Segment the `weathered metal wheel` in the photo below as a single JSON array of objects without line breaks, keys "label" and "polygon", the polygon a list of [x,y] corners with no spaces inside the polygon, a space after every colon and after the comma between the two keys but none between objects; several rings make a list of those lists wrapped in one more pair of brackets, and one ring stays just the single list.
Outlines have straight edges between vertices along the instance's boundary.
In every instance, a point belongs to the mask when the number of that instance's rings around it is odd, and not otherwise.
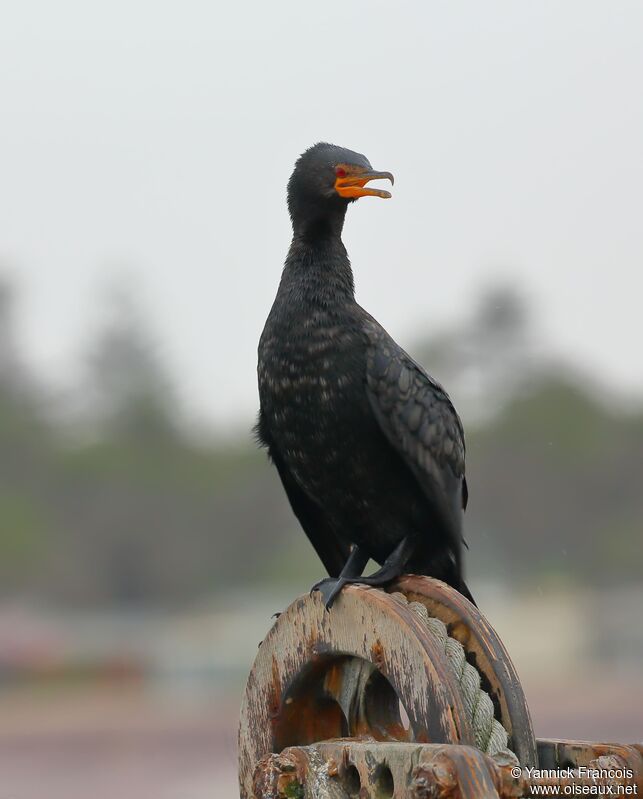
[{"label": "weathered metal wheel", "polygon": [[[339,737],[370,736],[376,740],[475,745],[475,735],[456,676],[438,641],[412,607],[387,592],[353,585],[344,590],[331,611],[326,611],[318,594],[300,597],[279,617],[261,645],[248,681],[242,705],[239,736],[239,766],[241,797],[249,799],[253,796],[253,772],[260,759],[269,753]],[[446,623],[450,634],[460,640],[471,659],[480,670],[486,690],[490,691],[498,717],[510,734],[510,743],[525,766],[536,763],[535,746],[529,716],[519,682],[502,644],[481,614],[448,586],[425,577],[405,577],[392,589],[405,594],[410,602],[419,602],[433,615]]]},{"label": "weathered metal wheel", "polygon": [[416,575],[404,575],[388,591],[403,593],[409,602],[418,602],[425,606],[430,616],[440,619],[447,626],[448,634],[463,645],[467,658],[480,674],[483,689],[489,694],[494,704],[495,716],[509,735],[509,747],[516,755],[523,766],[538,766],[537,746],[527,702],[518,675],[506,649],[494,629],[480,611],[459,593],[438,580]]}]

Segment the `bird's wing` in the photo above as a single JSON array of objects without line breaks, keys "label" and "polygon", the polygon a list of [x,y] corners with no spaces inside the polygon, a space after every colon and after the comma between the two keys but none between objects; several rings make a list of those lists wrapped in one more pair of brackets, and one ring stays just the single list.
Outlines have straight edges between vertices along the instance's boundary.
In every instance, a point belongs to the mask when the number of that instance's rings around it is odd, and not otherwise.
[{"label": "bird's wing", "polygon": [[322,562],[331,577],[338,577],[350,554],[350,546],[340,539],[328,523],[322,508],[309,498],[292,476],[288,468],[274,447],[269,447],[270,456],[277,469],[292,509]]},{"label": "bird's wing", "polygon": [[365,326],[368,338],[366,384],[367,395],[375,416],[385,436],[402,458],[415,476],[432,505],[440,514],[452,535],[455,556],[459,559],[461,539],[461,515],[467,500],[464,433],[460,419],[446,391],[391,338],[386,331],[373,320],[369,319]]}]

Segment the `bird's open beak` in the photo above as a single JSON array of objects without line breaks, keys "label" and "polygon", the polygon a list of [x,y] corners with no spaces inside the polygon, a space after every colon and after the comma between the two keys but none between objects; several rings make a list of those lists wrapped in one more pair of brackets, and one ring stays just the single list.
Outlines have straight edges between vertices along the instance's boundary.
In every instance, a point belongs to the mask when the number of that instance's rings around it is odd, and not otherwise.
[{"label": "bird's open beak", "polygon": [[338,194],[343,197],[352,199],[367,196],[374,196],[382,198],[391,198],[391,193],[385,190],[366,188],[366,184],[372,180],[381,179],[389,179],[392,185],[394,184],[394,176],[389,172],[380,172],[359,168],[352,166],[346,166],[341,169],[347,173],[336,178],[335,184],[335,188]]}]

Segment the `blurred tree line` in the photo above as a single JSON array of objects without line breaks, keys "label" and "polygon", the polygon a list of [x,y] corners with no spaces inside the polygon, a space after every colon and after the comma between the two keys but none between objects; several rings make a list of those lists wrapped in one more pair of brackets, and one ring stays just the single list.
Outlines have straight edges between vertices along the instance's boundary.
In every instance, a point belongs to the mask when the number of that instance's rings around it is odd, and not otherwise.
[{"label": "blurred tree line", "polygon": [[[290,511],[275,474],[248,434],[233,445],[195,439],[183,425],[172,379],[137,305],[125,289],[110,293],[107,318],[86,351],[83,383],[61,410],[50,389],[27,370],[16,336],[14,294],[9,282],[0,282],[0,596],[34,601],[95,605],[143,603],[172,604],[191,602],[237,584],[319,577],[322,570]],[[539,582],[555,578],[606,584],[639,580],[643,553],[643,408],[628,412],[604,400],[578,376],[538,356],[535,332],[523,300],[511,290],[499,288],[484,294],[466,322],[418,344],[413,353],[450,389],[468,430],[468,468],[471,499],[466,521],[471,583],[478,578]]]}]

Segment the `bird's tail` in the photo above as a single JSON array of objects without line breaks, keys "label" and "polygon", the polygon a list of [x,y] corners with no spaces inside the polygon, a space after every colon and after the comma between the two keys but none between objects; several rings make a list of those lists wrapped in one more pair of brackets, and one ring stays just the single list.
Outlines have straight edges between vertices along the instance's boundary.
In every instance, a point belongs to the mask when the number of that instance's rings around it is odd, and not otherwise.
[{"label": "bird's tail", "polygon": [[421,568],[420,573],[442,580],[460,593],[477,608],[477,605],[464,579],[461,559],[457,558],[452,552],[442,551],[438,556],[434,556],[429,562],[425,562]]},{"label": "bird's tail", "polygon": [[458,591],[476,607],[478,606],[470,591],[465,581],[461,577],[459,586],[457,588]]},{"label": "bird's tail", "polygon": [[454,561],[449,558],[447,567],[443,575],[435,575],[437,576],[456,590],[475,606],[478,606],[470,591],[465,581],[463,574],[463,569],[461,563],[457,565]]}]

